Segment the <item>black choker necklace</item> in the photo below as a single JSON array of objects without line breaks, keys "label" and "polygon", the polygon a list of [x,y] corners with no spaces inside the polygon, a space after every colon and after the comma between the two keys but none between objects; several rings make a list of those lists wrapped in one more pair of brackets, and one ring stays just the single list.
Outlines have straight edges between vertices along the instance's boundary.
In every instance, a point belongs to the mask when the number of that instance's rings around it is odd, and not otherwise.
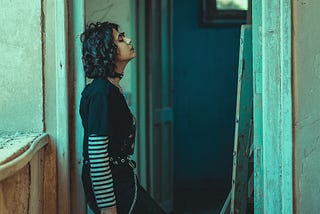
[{"label": "black choker necklace", "polygon": [[120,93],[124,94],[123,93],[123,90],[119,83],[119,81],[115,81],[113,78],[109,77],[107,78],[109,81],[110,82],[119,89]]},{"label": "black choker necklace", "polygon": [[122,73],[114,72],[114,76],[112,77],[117,77],[121,79],[123,78],[124,74]]}]

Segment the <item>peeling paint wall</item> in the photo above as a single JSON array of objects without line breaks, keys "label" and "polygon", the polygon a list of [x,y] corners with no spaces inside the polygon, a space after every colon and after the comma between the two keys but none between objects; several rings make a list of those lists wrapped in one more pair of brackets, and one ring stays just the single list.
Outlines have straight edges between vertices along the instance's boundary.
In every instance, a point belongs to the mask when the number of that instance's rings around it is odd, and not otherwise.
[{"label": "peeling paint wall", "polygon": [[319,199],[320,191],[320,101],[319,97],[320,91],[320,39],[319,16],[320,0],[293,0],[293,49],[294,53],[293,57],[294,97],[294,130],[295,182],[294,186],[295,190],[295,207],[297,213],[319,213],[320,207]]},{"label": "peeling paint wall", "polygon": [[0,81],[1,90],[0,93],[0,130],[9,131],[43,131],[42,112],[42,71],[41,24],[41,1],[37,0],[29,0],[28,2],[21,0],[12,0],[10,1],[0,1],[0,19],[1,23],[0,28]]}]

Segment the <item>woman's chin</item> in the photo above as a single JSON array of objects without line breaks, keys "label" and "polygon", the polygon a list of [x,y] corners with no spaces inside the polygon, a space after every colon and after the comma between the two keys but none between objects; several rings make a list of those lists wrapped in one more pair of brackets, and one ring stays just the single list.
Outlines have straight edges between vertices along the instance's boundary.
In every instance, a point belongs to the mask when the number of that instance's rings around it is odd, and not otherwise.
[{"label": "woman's chin", "polygon": [[136,57],[136,52],[133,52],[131,60],[132,59]]}]

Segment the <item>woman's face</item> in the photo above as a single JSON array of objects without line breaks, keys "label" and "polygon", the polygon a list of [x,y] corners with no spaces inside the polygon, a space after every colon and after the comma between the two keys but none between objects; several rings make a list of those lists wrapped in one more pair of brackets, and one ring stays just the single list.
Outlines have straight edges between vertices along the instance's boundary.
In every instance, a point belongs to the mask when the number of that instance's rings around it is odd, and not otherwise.
[{"label": "woman's face", "polygon": [[114,41],[117,46],[118,50],[118,53],[116,57],[116,61],[120,62],[125,61],[129,61],[136,56],[136,52],[135,54],[134,49],[131,42],[131,39],[125,37],[124,33],[119,33],[117,30],[113,29],[113,33]]}]

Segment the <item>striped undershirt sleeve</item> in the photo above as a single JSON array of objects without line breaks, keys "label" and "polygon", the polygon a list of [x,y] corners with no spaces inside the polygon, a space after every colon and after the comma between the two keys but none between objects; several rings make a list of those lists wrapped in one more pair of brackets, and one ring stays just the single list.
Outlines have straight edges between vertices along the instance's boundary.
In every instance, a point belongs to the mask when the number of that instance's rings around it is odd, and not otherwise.
[{"label": "striped undershirt sleeve", "polygon": [[93,134],[88,137],[88,155],[90,167],[90,175],[92,183],[92,187],[94,195],[98,208],[103,208],[112,207],[116,205],[116,203],[113,186],[113,180],[109,163],[108,149],[109,137],[107,136],[95,135]]}]

